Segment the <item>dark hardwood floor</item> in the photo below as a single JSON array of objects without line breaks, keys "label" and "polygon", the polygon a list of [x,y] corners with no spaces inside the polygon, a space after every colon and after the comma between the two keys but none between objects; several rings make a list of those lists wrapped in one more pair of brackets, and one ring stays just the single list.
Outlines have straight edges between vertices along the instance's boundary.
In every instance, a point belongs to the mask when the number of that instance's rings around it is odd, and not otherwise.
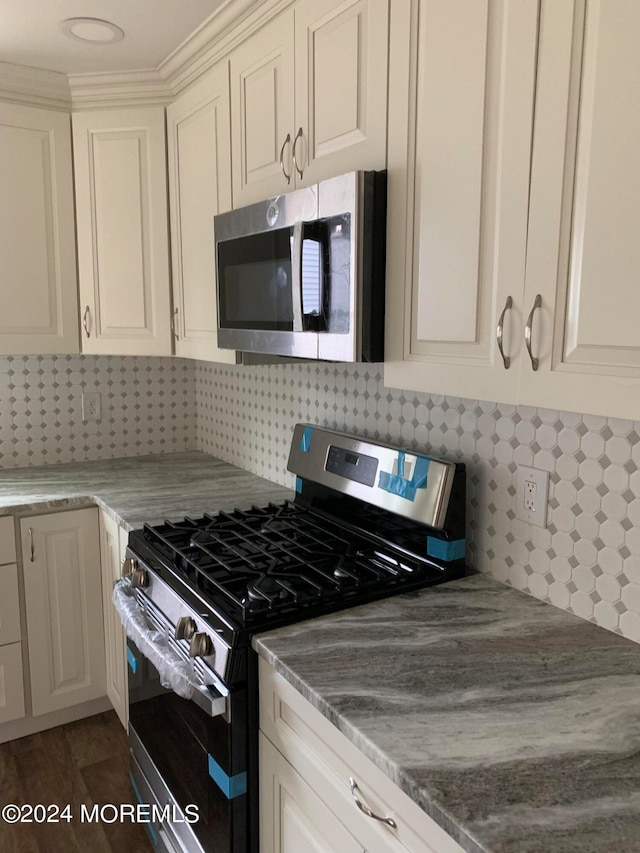
[{"label": "dark hardwood floor", "polygon": [[70,853],[77,851],[99,853],[149,853],[153,848],[142,825],[129,822],[81,822],[81,803],[90,808],[94,805],[135,803],[129,782],[129,761],[128,740],[115,712],[108,712],[0,745],[0,809],[7,804],[56,804],[61,807],[70,803],[73,819],[69,822],[52,823],[8,824],[0,818],[0,853]]}]

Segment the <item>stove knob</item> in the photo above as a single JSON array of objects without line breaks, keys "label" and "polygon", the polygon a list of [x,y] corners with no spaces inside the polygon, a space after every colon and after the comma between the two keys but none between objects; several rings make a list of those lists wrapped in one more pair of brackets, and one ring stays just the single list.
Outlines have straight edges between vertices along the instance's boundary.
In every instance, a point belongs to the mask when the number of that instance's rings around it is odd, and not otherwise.
[{"label": "stove knob", "polygon": [[184,639],[189,640],[193,637],[197,630],[197,626],[194,619],[188,616],[184,616],[179,618],[176,626],[174,635],[176,640],[180,640]]},{"label": "stove knob", "polygon": [[122,562],[121,577],[124,578],[129,577],[132,575],[138,564],[136,559],[132,557],[127,557]]},{"label": "stove knob", "polygon": [[148,571],[143,568],[135,568],[131,575],[131,588],[146,588],[149,584],[149,578]]},{"label": "stove knob", "polygon": [[190,646],[190,657],[205,657],[210,656],[213,652],[213,645],[208,635],[199,631],[192,636]]}]

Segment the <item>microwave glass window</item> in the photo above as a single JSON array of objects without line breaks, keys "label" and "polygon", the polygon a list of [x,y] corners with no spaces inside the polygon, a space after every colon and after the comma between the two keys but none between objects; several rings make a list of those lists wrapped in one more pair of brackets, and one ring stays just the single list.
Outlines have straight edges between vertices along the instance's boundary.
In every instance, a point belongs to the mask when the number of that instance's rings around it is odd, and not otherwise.
[{"label": "microwave glass window", "polygon": [[322,246],[318,240],[304,238],[302,249],[302,297],[303,311],[304,315],[319,316],[322,311],[322,304],[324,269]]},{"label": "microwave glass window", "polygon": [[291,331],[293,327],[291,244],[292,229],[286,228],[218,243],[219,305],[220,326],[224,328],[253,329],[273,331]]}]

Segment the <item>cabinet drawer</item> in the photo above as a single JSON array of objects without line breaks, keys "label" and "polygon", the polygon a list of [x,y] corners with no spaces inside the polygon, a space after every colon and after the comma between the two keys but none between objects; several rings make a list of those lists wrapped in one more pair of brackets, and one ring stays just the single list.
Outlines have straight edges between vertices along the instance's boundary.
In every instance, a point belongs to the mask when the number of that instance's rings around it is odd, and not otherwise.
[{"label": "cabinet drawer", "polygon": [[0,647],[0,723],[18,719],[25,716],[24,699],[22,653],[21,643],[16,643]]},{"label": "cabinet drawer", "polygon": [[21,637],[17,572],[17,565],[0,565],[0,646],[19,641]]},{"label": "cabinet drawer", "polygon": [[[401,853],[409,849],[413,853],[461,853],[462,847],[449,835],[378,768],[350,741],[281,676],[274,671],[264,660],[260,659],[260,728],[299,774],[367,850]],[[395,828],[366,816],[357,807],[350,789],[350,777],[355,779],[358,786],[357,795],[375,814],[391,818],[398,824]]]},{"label": "cabinet drawer", "polygon": [[0,564],[12,563],[16,563],[16,553],[14,527],[14,520],[12,516],[0,517]]}]

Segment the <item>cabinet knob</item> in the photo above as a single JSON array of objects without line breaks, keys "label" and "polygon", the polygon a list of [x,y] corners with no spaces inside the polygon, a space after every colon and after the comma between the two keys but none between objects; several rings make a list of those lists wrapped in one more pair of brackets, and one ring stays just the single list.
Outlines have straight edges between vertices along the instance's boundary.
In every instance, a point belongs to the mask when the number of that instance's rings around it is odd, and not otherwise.
[{"label": "cabinet knob", "polygon": [[187,615],[179,618],[178,622],[177,622],[174,635],[176,640],[183,640],[181,639],[191,640],[197,630],[197,626],[195,620]]},{"label": "cabinet knob", "polygon": [[208,635],[202,632],[198,632],[192,636],[190,646],[190,657],[206,657],[211,655],[213,650],[213,645]]}]

